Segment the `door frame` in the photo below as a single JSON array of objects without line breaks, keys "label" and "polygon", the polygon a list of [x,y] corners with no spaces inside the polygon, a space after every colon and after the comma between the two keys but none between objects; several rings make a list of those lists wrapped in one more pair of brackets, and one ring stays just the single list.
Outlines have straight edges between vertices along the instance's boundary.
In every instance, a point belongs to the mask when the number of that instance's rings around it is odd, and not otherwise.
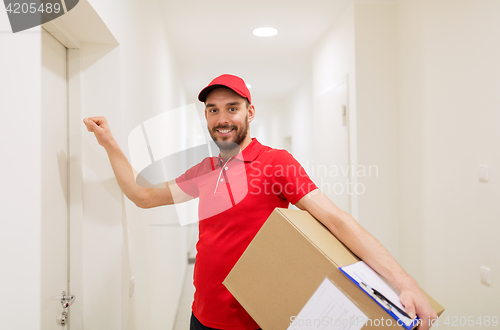
[{"label": "door frame", "polygon": [[[352,79],[349,79],[349,74],[342,75],[332,83],[321,89],[314,95],[313,102],[314,105],[313,116],[314,125],[321,120],[319,111],[318,98],[319,97],[336,89],[344,83],[346,86],[346,118],[347,140],[347,154],[349,174],[348,175],[349,185],[352,187],[356,187],[358,180],[356,175],[351,175],[351,171],[355,171],[357,164],[357,133],[356,120],[355,97],[354,93],[352,93],[353,88],[352,83]],[[358,197],[356,193],[351,193],[349,197],[350,214],[356,219],[358,218]],[[314,139],[316,140],[317,136],[315,135]]]},{"label": "door frame", "polygon": [[81,103],[81,81],[82,77],[80,61],[80,41],[62,24],[52,21],[42,25],[43,28],[65,46],[67,55],[66,59],[67,63],[66,78],[67,82],[68,118],[67,126],[68,132],[68,223],[68,233],[67,237],[68,245],[68,271],[67,275],[68,281],[68,294],[75,295],[76,299],[74,304],[68,310],[69,318],[68,329],[75,330],[83,330],[83,324],[83,200],[83,190],[82,161],[83,154],[82,123],[83,114]]}]

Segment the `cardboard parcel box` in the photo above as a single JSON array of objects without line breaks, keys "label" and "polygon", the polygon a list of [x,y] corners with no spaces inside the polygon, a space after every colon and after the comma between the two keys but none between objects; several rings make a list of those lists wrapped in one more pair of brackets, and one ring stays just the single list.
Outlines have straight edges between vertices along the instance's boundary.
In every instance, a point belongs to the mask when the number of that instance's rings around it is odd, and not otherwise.
[{"label": "cardboard parcel box", "polygon": [[[223,282],[226,287],[259,325],[263,330],[280,330],[302,325],[315,325],[314,329],[378,329],[391,325],[397,328],[404,329],[396,320],[337,268],[359,262],[358,258],[348,249],[324,226],[306,211],[276,208]],[[322,313],[321,309],[329,308],[329,313],[345,314],[332,317],[307,316],[303,319],[296,319],[303,308]],[[340,294],[333,297],[331,293],[322,295],[320,285],[331,285]],[[444,311],[443,307],[427,295],[432,306],[439,316]],[[337,316],[350,319],[350,324],[340,325],[339,321],[334,321]],[[313,294],[319,299],[319,305],[311,307]],[[332,282],[323,283],[326,279]],[[307,308],[304,307],[309,301]]]}]

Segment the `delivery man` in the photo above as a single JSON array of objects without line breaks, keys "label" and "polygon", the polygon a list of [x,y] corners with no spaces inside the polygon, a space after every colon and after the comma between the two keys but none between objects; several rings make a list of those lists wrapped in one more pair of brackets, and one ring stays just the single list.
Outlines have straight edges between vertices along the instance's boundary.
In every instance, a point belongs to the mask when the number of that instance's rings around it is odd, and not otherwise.
[{"label": "delivery man", "polygon": [[188,170],[174,181],[166,183],[164,188],[148,188],[137,185],[131,166],[113,137],[104,117],[92,117],[83,119],[87,129],[95,134],[99,144],[105,148],[117,180],[124,194],[139,207],[148,208],[183,202],[199,197],[199,237],[194,275],[195,294],[190,329],[243,329],[254,330],[260,328],[221,283],[275,207],[288,207],[290,203],[308,212],[321,222],[354,253],[390,282],[401,292],[400,299],[410,317],[418,316],[422,321],[419,329],[426,330],[437,316],[416,281],[408,275],[384,247],[350,215],[340,209],[319,190],[296,160],[288,152],[264,146],[250,136],[249,125],[255,117],[255,108],[251,101],[251,95],[244,81],[239,77],[225,74],[216,78],[200,92],[198,99],[205,104],[205,116],[209,133],[220,150],[218,157],[208,157]]}]

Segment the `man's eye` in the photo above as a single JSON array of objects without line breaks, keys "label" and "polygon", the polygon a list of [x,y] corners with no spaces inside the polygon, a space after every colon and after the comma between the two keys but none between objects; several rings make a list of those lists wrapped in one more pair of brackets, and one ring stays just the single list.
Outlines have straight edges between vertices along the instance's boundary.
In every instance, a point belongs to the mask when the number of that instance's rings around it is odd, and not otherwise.
[{"label": "man's eye", "polygon": [[233,107],[228,110],[232,111],[236,111],[238,109],[235,107]]},{"label": "man's eye", "polygon": [[208,113],[209,111],[209,113],[213,113],[217,112],[217,109],[209,109]]}]

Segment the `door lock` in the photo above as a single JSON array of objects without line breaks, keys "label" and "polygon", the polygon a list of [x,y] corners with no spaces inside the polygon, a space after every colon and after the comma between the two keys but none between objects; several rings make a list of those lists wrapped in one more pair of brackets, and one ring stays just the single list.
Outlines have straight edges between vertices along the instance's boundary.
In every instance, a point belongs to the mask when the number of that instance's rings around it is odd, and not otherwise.
[{"label": "door lock", "polygon": [[67,308],[72,305],[72,304],[75,300],[75,296],[73,295],[66,295],[66,293],[67,292],[63,291],[61,297],[61,303],[63,308]]}]

